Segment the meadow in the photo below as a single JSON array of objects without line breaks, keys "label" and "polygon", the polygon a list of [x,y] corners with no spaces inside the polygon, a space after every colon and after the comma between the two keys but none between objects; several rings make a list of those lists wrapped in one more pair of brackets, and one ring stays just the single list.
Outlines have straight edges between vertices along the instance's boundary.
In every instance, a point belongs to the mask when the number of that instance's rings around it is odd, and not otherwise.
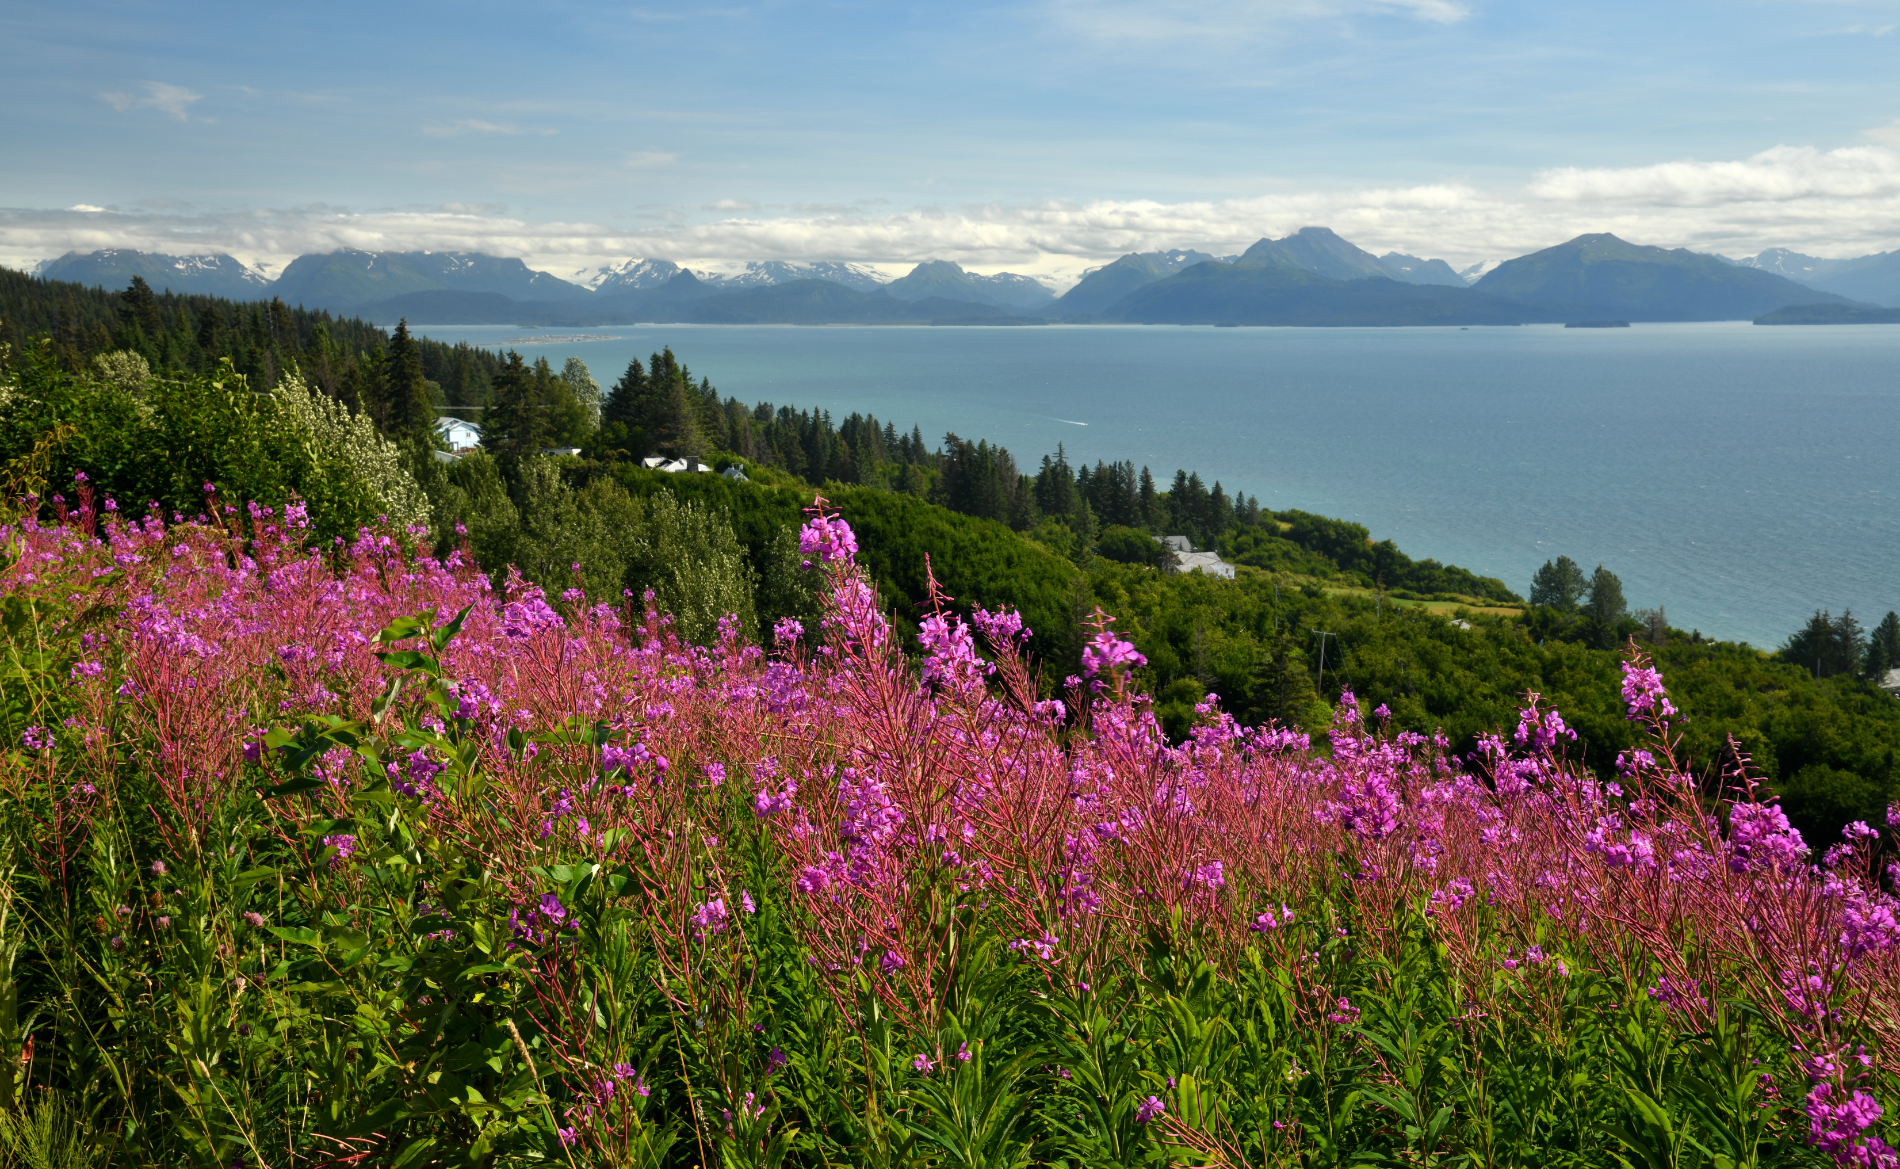
[{"label": "meadow", "polygon": [[1530,694],[1518,719],[1465,756],[1342,695],[1328,736],[1238,723],[1208,694],[1187,737],[1171,742],[1131,678],[1142,657],[1098,609],[1075,676],[1044,679],[1014,610],[959,612],[931,583],[914,655],[906,655],[845,523],[817,500],[800,534],[799,555],[822,583],[823,621],[778,620],[754,642],[730,619],[695,645],[645,596],[607,603],[482,573],[465,546],[435,558],[416,528],[315,540],[303,505],[239,506],[207,487],[201,516],[131,515],[80,480],[51,511],[3,530],[5,903],[0,904],[0,1157],[19,1165],[290,1166],[1895,1165],[1881,1102],[1894,1100],[1900,938],[1882,825],[1853,823],[1840,841],[1805,842],[1753,780],[1744,754],[1686,760],[1665,678],[1631,646],[1621,696],[1642,738],[1608,780],[1570,761],[1564,717]]}]

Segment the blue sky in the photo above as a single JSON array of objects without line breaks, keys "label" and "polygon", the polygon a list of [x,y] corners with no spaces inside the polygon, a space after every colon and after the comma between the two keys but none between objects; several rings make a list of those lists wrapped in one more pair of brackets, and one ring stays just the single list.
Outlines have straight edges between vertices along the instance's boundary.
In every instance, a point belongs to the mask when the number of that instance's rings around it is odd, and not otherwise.
[{"label": "blue sky", "polygon": [[18,264],[103,245],[230,253],[267,265],[334,246],[490,250],[561,274],[632,255],[714,266],[767,258],[853,260],[895,268],[932,256],[1062,279],[1124,251],[1174,245],[1236,252],[1255,239],[1321,222],[1374,251],[1397,249],[1467,263],[1504,258],[1590,230],[1740,256],[1774,245],[1841,256],[1900,247],[1900,2],[1505,4],[1481,0],[1053,1],[1005,4],[337,4],[318,6],[70,0],[2,8],[0,262]]}]

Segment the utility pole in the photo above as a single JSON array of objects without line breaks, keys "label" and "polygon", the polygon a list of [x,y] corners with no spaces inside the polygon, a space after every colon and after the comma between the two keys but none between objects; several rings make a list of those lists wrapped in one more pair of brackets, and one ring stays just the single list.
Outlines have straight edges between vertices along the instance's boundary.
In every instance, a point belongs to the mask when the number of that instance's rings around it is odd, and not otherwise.
[{"label": "utility pole", "polygon": [[1330,637],[1336,639],[1337,635],[1333,632],[1316,630],[1312,631],[1320,638],[1320,645],[1318,671],[1318,688],[1323,690],[1323,680],[1326,639]]}]

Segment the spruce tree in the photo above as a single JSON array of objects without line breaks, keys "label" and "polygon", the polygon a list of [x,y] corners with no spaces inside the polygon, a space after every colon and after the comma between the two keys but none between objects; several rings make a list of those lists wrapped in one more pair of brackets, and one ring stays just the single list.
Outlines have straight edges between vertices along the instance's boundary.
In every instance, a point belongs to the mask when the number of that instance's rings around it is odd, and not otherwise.
[{"label": "spruce tree", "polygon": [[547,444],[547,422],[545,409],[539,397],[535,378],[518,353],[510,350],[499,375],[493,379],[495,402],[487,412],[483,446],[498,456],[511,475],[517,474],[521,463],[540,452]]},{"label": "spruce tree", "polygon": [[1890,610],[1869,636],[1866,660],[1866,675],[1877,683],[1883,681],[1888,670],[1900,669],[1900,614]]},{"label": "spruce tree", "polygon": [[381,411],[385,433],[398,440],[427,441],[432,434],[435,420],[433,396],[424,373],[420,351],[410,334],[403,318],[391,338],[383,366],[382,387],[383,407]]},{"label": "spruce tree", "polygon": [[1566,556],[1560,556],[1554,562],[1548,561],[1534,575],[1530,592],[1530,604],[1535,607],[1547,607],[1566,613],[1574,613],[1588,589],[1589,582],[1575,562]]},{"label": "spruce tree", "polygon": [[1619,578],[1599,563],[1591,578],[1588,597],[1588,612],[1606,631],[1624,618],[1627,609]]},{"label": "spruce tree", "polygon": [[602,423],[617,423],[630,428],[642,426],[638,414],[648,386],[648,377],[640,361],[634,357],[620,379],[614,384],[602,407]]}]

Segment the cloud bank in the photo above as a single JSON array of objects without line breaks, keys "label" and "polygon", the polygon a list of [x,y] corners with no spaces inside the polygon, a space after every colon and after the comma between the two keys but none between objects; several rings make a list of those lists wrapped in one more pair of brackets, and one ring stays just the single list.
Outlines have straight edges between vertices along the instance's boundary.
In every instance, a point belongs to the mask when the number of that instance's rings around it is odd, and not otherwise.
[{"label": "cloud bank", "polygon": [[476,251],[515,257],[557,274],[626,257],[655,257],[715,268],[756,260],[836,260],[898,267],[931,257],[953,260],[980,271],[1013,270],[1063,281],[1123,253],[1189,245],[1225,255],[1307,225],[1327,225],[1366,249],[1444,258],[1458,266],[1523,254],[1590,231],[1611,231],[1632,241],[1744,256],[1776,245],[1825,256],[1851,256],[1900,247],[1900,150],[1882,143],[1831,150],[1781,146],[1736,161],[1684,161],[1629,168],[1559,168],[1537,173],[1519,189],[1487,190],[1460,183],[1288,193],[1215,201],[1094,200],[958,206],[772,209],[726,200],[652,216],[647,226],[581,222],[533,222],[492,206],[448,205],[422,209],[359,209],[328,206],[188,213],[139,208],[0,209],[0,263],[20,268],[64,253],[116,246],[175,253],[227,252],[269,268],[301,253],[340,249]]},{"label": "cloud bank", "polygon": [[141,96],[120,92],[101,93],[99,97],[121,113],[144,108],[156,109],[182,122],[189,120],[188,110],[191,105],[202,100],[203,96],[184,87],[156,81],[141,82],[146,92]]}]

